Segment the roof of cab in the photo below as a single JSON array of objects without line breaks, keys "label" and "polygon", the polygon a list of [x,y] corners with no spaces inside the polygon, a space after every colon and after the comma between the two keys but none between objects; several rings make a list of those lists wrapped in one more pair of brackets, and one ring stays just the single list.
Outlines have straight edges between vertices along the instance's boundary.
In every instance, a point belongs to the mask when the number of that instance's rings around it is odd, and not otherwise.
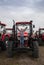
[{"label": "roof of cab", "polygon": [[44,30],[44,28],[39,28],[39,30]]},{"label": "roof of cab", "polygon": [[6,30],[14,30],[11,28],[6,28]]},{"label": "roof of cab", "polygon": [[32,22],[33,21],[28,22],[24,21],[25,22],[16,22],[16,24],[31,24]]},{"label": "roof of cab", "polygon": [[0,21],[0,25],[6,26],[6,24],[5,24]]}]

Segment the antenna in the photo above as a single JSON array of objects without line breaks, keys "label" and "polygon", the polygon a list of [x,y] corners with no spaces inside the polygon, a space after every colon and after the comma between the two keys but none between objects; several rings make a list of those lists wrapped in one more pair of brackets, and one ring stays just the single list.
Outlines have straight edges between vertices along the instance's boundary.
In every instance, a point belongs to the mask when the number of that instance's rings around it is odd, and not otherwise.
[{"label": "antenna", "polygon": [[13,18],[13,25],[15,25],[15,22]]}]

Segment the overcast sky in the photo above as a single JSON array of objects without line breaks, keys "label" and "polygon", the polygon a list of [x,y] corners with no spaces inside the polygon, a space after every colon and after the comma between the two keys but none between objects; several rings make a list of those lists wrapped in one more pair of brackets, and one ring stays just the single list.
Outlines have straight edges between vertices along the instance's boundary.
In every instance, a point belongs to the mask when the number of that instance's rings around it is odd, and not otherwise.
[{"label": "overcast sky", "polygon": [[36,29],[35,27],[36,31],[39,27],[44,27],[44,0],[0,0],[0,21],[1,21],[7,24],[7,27],[12,27],[13,21],[12,22],[13,18],[15,21],[28,21],[33,20],[33,24],[35,24]]}]

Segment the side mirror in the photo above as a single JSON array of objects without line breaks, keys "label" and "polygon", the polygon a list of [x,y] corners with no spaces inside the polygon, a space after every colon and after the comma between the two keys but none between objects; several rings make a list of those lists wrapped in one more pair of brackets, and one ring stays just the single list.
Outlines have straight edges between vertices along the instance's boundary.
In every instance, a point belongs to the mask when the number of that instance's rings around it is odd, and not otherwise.
[{"label": "side mirror", "polygon": [[30,22],[33,22],[31,19]]},{"label": "side mirror", "polygon": [[33,28],[35,28],[35,25],[33,25]]},{"label": "side mirror", "polygon": [[3,28],[3,26],[0,27]]}]

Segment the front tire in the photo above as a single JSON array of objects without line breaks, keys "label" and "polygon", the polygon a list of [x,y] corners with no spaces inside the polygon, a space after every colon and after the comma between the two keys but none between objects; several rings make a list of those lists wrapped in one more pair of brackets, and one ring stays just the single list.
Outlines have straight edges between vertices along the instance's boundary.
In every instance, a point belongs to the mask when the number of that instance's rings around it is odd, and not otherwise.
[{"label": "front tire", "polygon": [[40,37],[39,39],[39,46],[43,46],[44,44],[44,43]]},{"label": "front tire", "polygon": [[13,49],[12,51],[13,47],[12,48],[13,44],[13,41],[8,41],[8,46],[6,52],[7,57],[12,57],[13,55]]},{"label": "front tire", "polygon": [[32,51],[32,55],[34,58],[38,58],[39,56],[39,47],[38,49],[39,46],[37,41],[33,41],[33,46]]}]

